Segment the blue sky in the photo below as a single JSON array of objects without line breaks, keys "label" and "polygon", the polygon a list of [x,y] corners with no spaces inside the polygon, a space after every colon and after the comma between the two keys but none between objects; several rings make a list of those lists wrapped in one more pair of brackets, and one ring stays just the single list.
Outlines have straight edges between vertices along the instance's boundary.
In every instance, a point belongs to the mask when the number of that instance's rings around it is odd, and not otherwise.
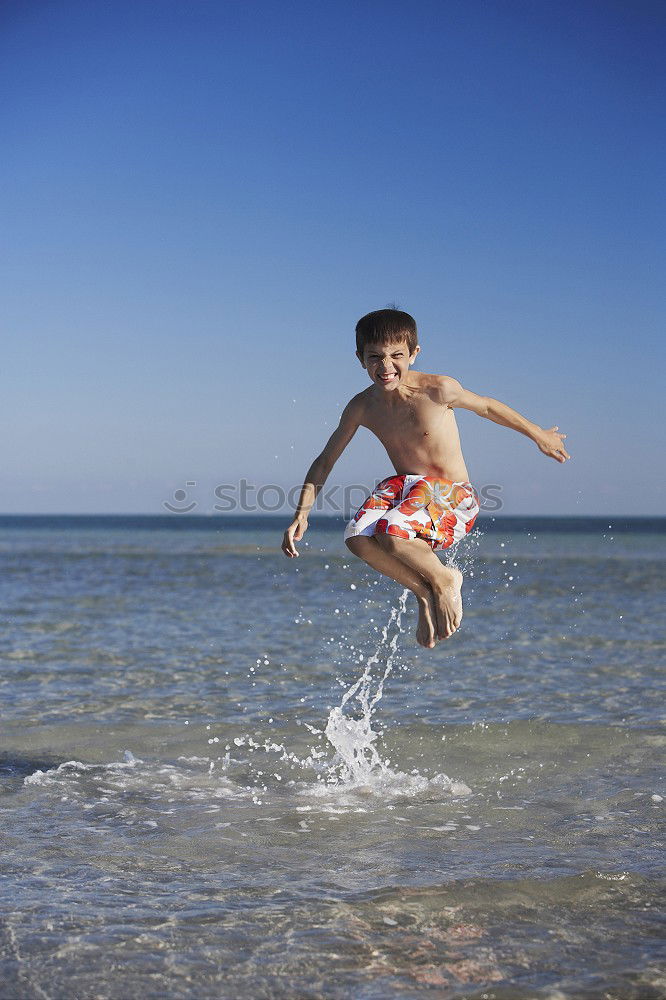
[{"label": "blue sky", "polygon": [[[1,512],[160,512],[182,487],[201,513],[213,511],[217,484],[297,484],[328,436],[348,398],[367,384],[354,355],[353,330],[358,316],[393,301],[417,317],[421,342],[420,369],[454,375],[469,389],[504,400],[543,426],[560,425],[573,458],[564,468],[544,458],[529,440],[467,413],[460,420],[464,448],[474,483],[501,485],[505,514],[664,514],[663,464],[664,274],[664,6],[658,3],[485,1],[393,2],[40,2],[5,0],[0,12],[2,306],[4,440]],[[331,483],[373,483],[392,471],[380,445],[361,429],[334,471]]]}]

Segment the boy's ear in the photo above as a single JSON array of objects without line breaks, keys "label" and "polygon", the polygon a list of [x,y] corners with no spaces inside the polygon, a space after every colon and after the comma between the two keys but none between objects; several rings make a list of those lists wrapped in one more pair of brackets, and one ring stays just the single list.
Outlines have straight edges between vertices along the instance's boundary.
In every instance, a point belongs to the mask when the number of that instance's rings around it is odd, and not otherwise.
[{"label": "boy's ear", "polygon": [[362,354],[357,350],[355,353],[363,368],[364,368],[365,370],[366,366],[364,362]]},{"label": "boy's ear", "polygon": [[420,347],[421,346],[417,345],[414,350],[413,354],[410,356],[409,363],[410,365],[414,363],[418,354],[420,353]]}]

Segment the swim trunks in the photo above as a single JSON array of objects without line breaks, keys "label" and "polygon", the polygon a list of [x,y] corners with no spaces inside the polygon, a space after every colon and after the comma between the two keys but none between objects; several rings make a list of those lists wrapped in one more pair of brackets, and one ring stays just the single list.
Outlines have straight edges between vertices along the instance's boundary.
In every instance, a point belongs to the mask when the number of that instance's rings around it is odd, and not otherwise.
[{"label": "swim trunks", "polygon": [[383,533],[407,539],[422,538],[435,550],[450,547],[471,531],[480,509],[475,488],[468,482],[452,482],[447,480],[416,475],[395,475],[382,481],[364,502],[347,526],[344,537],[367,536]]}]

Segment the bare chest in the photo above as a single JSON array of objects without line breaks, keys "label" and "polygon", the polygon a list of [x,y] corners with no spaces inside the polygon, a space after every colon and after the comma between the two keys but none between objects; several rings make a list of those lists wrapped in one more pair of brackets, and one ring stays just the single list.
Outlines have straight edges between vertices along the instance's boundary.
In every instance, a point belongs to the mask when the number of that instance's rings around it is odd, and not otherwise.
[{"label": "bare chest", "polygon": [[419,396],[402,401],[399,405],[391,407],[376,406],[368,408],[365,423],[369,430],[376,434],[385,444],[389,442],[420,441],[427,442],[429,438],[440,438],[447,433],[447,429],[454,419],[450,409],[434,402],[426,397]]}]

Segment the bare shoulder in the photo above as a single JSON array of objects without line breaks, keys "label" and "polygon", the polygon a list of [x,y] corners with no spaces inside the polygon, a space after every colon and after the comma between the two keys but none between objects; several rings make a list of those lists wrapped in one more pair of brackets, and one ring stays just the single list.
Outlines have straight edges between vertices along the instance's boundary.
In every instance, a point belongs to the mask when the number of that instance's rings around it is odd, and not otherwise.
[{"label": "bare shoulder", "polygon": [[443,405],[450,406],[454,405],[463,391],[461,384],[454,378],[450,376],[424,373],[413,373],[419,376],[419,384],[423,391],[427,393],[433,401]]},{"label": "bare shoulder", "polygon": [[438,377],[441,396],[441,400],[444,405],[453,406],[458,402],[464,390],[460,382],[452,376],[444,375]]},{"label": "bare shoulder", "polygon": [[342,414],[341,422],[352,422],[357,424],[361,423],[366,412],[369,400],[369,390],[367,389],[360,392],[351,398],[345,407]]}]

